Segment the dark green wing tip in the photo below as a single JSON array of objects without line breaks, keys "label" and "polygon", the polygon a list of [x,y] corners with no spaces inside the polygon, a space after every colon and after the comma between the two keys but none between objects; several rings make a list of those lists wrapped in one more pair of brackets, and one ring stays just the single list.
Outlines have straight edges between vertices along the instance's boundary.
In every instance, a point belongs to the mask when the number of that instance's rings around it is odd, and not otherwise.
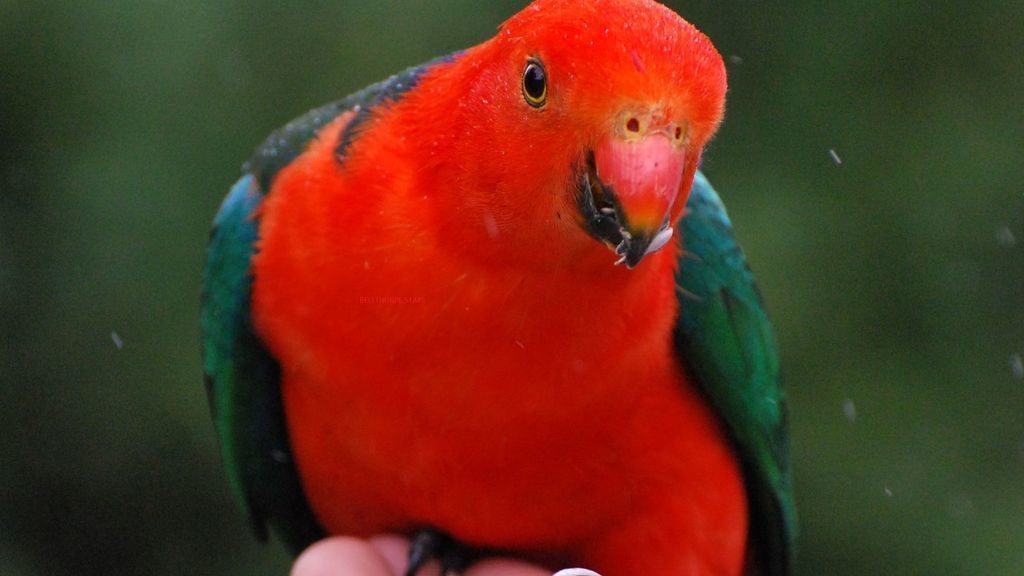
[{"label": "dark green wing tip", "polygon": [[205,382],[232,490],[248,512],[258,538],[266,540],[269,526],[295,554],[326,534],[308,505],[290,450],[279,385],[279,367],[252,328],[250,316],[251,275],[250,264],[260,229],[254,214],[280,171],[302,154],[321,129],[349,109],[356,113],[337,143],[337,153],[340,159],[374,109],[383,103],[397,100],[414,87],[427,70],[458,57],[458,52],[406,70],[343,99],[314,110],[290,122],[267,138],[243,168],[244,175],[232,188],[216,216],[210,238],[203,285],[202,316]]},{"label": "dark green wing tip", "polygon": [[204,379],[227,473],[233,492],[248,512],[257,537],[266,541],[269,527],[296,553],[320,537],[323,532],[309,507],[291,457],[279,387],[279,367],[252,329],[249,310],[251,289],[250,260],[255,249],[258,223],[252,216],[264,197],[254,178],[246,175],[232,188],[215,218],[204,276],[201,317],[203,334]]},{"label": "dark green wing tip", "polygon": [[751,540],[755,548],[759,574],[788,574],[792,565],[797,525],[789,465],[785,396],[780,383],[778,356],[774,334],[754,278],[736,238],[724,205],[703,174],[697,173],[680,228],[680,236],[683,248],[677,275],[680,312],[676,328],[676,347],[694,379],[722,419],[741,457],[748,486],[751,511]]}]

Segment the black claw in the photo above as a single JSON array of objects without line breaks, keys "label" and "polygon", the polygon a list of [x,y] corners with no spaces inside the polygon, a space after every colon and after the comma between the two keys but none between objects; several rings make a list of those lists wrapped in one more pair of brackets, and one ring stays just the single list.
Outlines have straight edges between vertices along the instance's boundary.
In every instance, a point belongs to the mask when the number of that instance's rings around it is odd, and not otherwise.
[{"label": "black claw", "polygon": [[476,559],[476,555],[472,553],[460,543],[441,531],[431,528],[425,528],[417,532],[413,537],[409,553],[409,566],[404,576],[415,576],[421,567],[432,559],[438,559],[441,567],[441,576],[456,576],[461,573]]},{"label": "black claw", "polygon": [[415,576],[419,569],[427,562],[436,556],[440,544],[439,540],[444,537],[443,534],[431,529],[425,529],[416,533],[412,540],[409,552],[409,566],[404,576]]}]

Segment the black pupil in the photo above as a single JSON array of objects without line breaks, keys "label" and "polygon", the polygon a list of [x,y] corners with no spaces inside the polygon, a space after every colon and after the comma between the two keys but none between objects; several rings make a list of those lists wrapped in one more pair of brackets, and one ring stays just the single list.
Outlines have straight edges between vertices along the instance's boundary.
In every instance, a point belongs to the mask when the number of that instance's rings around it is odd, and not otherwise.
[{"label": "black pupil", "polygon": [[546,79],[544,71],[539,65],[531,63],[527,67],[524,76],[524,89],[526,93],[531,99],[538,100],[544,96]]}]

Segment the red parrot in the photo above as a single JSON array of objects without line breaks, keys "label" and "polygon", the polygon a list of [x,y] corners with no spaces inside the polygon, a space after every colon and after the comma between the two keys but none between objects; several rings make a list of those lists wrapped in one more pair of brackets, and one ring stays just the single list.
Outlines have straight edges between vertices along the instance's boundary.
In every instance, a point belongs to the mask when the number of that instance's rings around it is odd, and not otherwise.
[{"label": "red parrot", "polygon": [[727,72],[709,39],[675,13],[651,0],[538,0],[500,26],[497,36],[475,47],[438,59],[305,115],[271,136],[247,165],[216,218],[205,275],[203,313],[205,367],[211,402],[230,478],[261,533],[271,525],[296,552],[325,534],[418,533],[410,575],[432,553],[447,560],[493,551],[515,555],[556,568],[581,564],[606,576],[788,574],[795,526],[775,343],[756,288],[719,199],[696,168],[723,115]]}]

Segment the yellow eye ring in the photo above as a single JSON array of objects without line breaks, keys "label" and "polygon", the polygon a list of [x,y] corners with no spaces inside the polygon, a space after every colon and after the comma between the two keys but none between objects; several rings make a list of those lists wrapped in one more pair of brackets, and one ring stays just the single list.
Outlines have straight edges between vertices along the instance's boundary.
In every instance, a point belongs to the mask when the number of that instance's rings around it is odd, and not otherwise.
[{"label": "yellow eye ring", "polygon": [[545,70],[541,62],[534,58],[530,58],[527,62],[523,75],[522,88],[524,98],[529,105],[535,108],[540,108],[546,103],[547,91],[547,78]]}]

